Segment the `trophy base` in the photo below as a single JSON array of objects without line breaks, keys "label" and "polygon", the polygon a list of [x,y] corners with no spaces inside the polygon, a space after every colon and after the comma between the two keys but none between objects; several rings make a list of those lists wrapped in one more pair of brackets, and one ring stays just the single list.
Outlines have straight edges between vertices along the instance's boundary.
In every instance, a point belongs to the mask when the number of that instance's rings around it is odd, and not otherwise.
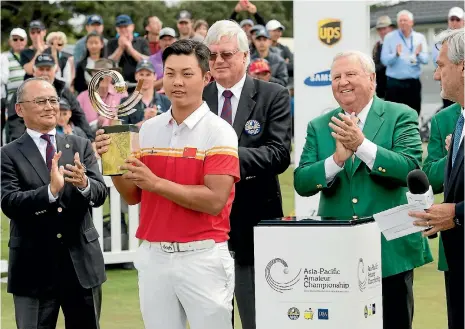
[{"label": "trophy base", "polygon": [[127,158],[136,154],[139,150],[139,128],[134,125],[116,125],[114,126],[109,126],[103,127],[104,133],[110,135],[111,139],[108,151],[102,155],[102,174],[105,176],[119,176],[124,174],[127,170],[121,170],[120,166],[124,165]]}]

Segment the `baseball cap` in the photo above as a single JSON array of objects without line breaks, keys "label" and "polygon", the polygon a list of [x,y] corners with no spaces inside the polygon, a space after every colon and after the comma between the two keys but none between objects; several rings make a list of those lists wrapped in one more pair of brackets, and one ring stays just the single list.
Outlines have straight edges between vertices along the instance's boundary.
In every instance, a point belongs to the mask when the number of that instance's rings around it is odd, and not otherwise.
[{"label": "baseball cap", "polygon": [[160,30],[159,37],[160,39],[166,36],[170,36],[174,38],[176,37],[176,33],[174,29],[169,27],[165,27]]},{"label": "baseball cap", "polygon": [[389,16],[381,16],[377,19],[376,28],[376,29],[383,28],[391,26],[395,26],[394,25],[392,22],[392,21]]},{"label": "baseball cap", "polygon": [[189,21],[193,18],[192,17],[191,13],[186,10],[183,10],[178,14],[177,19],[178,22],[183,21]]},{"label": "baseball cap", "polygon": [[133,22],[130,16],[126,15],[120,15],[116,17],[115,24],[116,27],[123,26],[125,26],[133,24]]},{"label": "baseball cap", "polygon": [[43,53],[36,58],[34,65],[37,67],[49,66],[53,66],[55,65],[55,61],[51,55],[44,53]]},{"label": "baseball cap", "polygon": [[262,29],[260,30],[258,30],[255,34],[255,38],[264,37],[269,39],[270,37],[267,31],[268,30]]},{"label": "baseball cap", "polygon": [[64,98],[60,98],[59,106],[60,110],[71,110],[71,107],[68,101],[63,97]]},{"label": "baseball cap", "polygon": [[101,25],[103,24],[103,20],[101,16],[99,15],[92,15],[88,16],[86,25],[90,25],[97,24]]},{"label": "baseball cap", "polygon": [[270,20],[266,25],[266,29],[269,31],[272,31],[278,29],[282,29],[284,31],[285,29],[283,25],[278,21],[273,19],[274,20]]},{"label": "baseball cap", "polygon": [[461,19],[463,19],[464,15],[464,10],[462,8],[458,7],[454,7],[449,10],[448,18],[455,16]]},{"label": "baseball cap", "polygon": [[255,74],[260,73],[267,72],[271,72],[270,66],[269,65],[267,61],[262,59],[257,59],[250,64],[249,69],[249,73]]},{"label": "baseball cap", "polygon": [[35,21],[31,21],[29,25],[29,29],[36,29],[45,30],[45,26],[42,22],[38,20],[33,20]]},{"label": "baseball cap", "polygon": [[254,24],[253,20],[249,19],[245,19],[240,22],[240,27],[243,27],[245,25],[249,25],[253,27],[254,25]]},{"label": "baseball cap", "polygon": [[10,33],[10,37],[14,36],[18,36],[24,38],[22,39],[27,39],[27,34],[25,30],[21,28],[14,28]]},{"label": "baseball cap", "polygon": [[258,25],[254,25],[251,29],[250,32],[253,33],[251,32],[255,32],[259,30],[265,30],[265,27],[263,25],[257,24]]},{"label": "baseball cap", "polygon": [[110,59],[105,58],[101,58],[101,59],[95,61],[93,68],[89,67],[89,61],[85,70],[90,74],[92,75],[94,71],[105,70],[113,70],[117,71],[121,73],[122,71],[120,67],[118,67],[114,61]]},{"label": "baseball cap", "polygon": [[155,73],[155,69],[153,65],[149,60],[145,59],[144,59],[137,63],[135,72],[139,72],[139,71],[144,69],[149,71],[153,73]]}]

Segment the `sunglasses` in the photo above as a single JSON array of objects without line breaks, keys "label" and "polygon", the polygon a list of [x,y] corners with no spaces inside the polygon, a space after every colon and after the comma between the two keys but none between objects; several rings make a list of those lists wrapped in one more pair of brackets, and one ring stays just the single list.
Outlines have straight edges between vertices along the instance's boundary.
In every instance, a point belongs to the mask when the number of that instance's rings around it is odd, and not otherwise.
[{"label": "sunglasses", "polygon": [[24,41],[24,38],[12,38],[12,39],[14,42],[21,41],[21,42]]},{"label": "sunglasses", "polygon": [[455,21],[459,22],[462,20],[460,18],[456,17],[452,17],[448,19],[451,21]]},{"label": "sunglasses", "polygon": [[233,51],[225,51],[217,53],[215,52],[211,52],[210,55],[210,59],[211,61],[215,61],[217,58],[217,56],[221,56],[225,61],[229,60],[240,50],[238,49],[237,49]]}]

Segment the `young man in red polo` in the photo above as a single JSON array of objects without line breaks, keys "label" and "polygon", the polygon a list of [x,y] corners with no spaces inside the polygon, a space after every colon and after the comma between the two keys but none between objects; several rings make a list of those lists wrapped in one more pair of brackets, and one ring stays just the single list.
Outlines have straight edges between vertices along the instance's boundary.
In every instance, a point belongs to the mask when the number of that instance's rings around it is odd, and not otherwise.
[{"label": "young man in red polo", "polygon": [[[234,196],[234,185],[239,179],[240,173],[239,169],[237,136],[231,125],[213,113],[202,99],[203,88],[210,82],[209,63],[210,50],[201,43],[191,40],[181,40],[168,47],[163,54],[164,71],[163,86],[172,104],[171,110],[148,120],[142,125],[139,136],[141,149],[140,159],[130,158],[122,168],[129,171],[122,176],[112,178],[115,186],[128,204],[141,203],[140,223],[136,236],[142,240],[134,262],[139,274],[139,292],[142,316],[147,329],[186,329],[186,319],[192,329],[231,329],[232,303],[234,288],[234,262],[229,253],[227,243],[230,228],[229,217]],[[108,135],[98,130],[96,143],[99,154],[105,153],[111,141]]]}]

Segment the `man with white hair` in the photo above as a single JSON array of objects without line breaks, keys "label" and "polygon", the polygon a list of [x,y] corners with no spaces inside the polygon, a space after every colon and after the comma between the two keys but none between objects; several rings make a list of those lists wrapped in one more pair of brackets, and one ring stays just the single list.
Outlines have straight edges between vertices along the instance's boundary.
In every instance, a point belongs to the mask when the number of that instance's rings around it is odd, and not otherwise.
[{"label": "man with white hair", "polygon": [[290,163],[291,133],[290,101],[288,90],[281,85],[254,79],[246,74],[250,59],[247,35],[235,21],[221,20],[211,26],[204,41],[211,51],[209,64],[212,75],[215,80],[204,89],[203,97],[212,111],[233,126],[239,139],[239,156],[241,179],[235,186],[236,194],[230,217],[231,227],[229,246],[235,256],[235,272],[236,286],[235,293],[243,329],[255,329],[254,247],[253,242],[253,228],[260,220],[283,217],[282,200],[278,176],[286,170]]},{"label": "man with white hair", "polygon": [[461,112],[456,123],[449,145],[447,158],[445,163],[444,184],[444,203],[431,206],[426,213],[412,213],[411,215],[420,219],[414,224],[431,228],[424,233],[427,237],[440,231],[444,247],[445,254],[448,266],[448,272],[445,276],[449,329],[464,329],[464,248],[464,145],[463,141],[465,132],[464,125],[464,109],[465,104],[464,93],[464,54],[465,32],[463,27],[459,29],[443,31],[438,37],[439,42],[442,46],[437,60],[438,68],[434,74],[434,79],[441,81],[441,97],[446,98],[461,105]]},{"label": "man with white hair", "polygon": [[[406,177],[409,172],[420,167],[422,152],[417,113],[406,105],[387,102],[375,96],[375,65],[371,57],[359,51],[348,51],[335,56],[331,68],[332,88],[333,94],[340,107],[314,119],[308,124],[307,138],[298,167],[295,171],[294,184],[297,193],[302,196],[311,196],[320,192],[319,216],[330,219],[356,219],[367,216],[407,203],[406,194]],[[430,250],[425,238],[419,233],[388,241],[381,235],[383,314],[383,329],[412,329],[414,304],[413,295],[413,269],[432,261]]]},{"label": "man with white hair", "polygon": [[421,68],[420,64],[427,64],[429,59],[428,48],[425,36],[413,30],[413,26],[414,22],[412,13],[406,10],[402,10],[397,15],[397,20],[398,30],[393,31],[385,36],[384,43],[381,53],[381,61],[386,67],[386,77],[387,75],[385,100],[406,104],[417,111],[420,115],[421,107],[421,81],[420,83]]}]

